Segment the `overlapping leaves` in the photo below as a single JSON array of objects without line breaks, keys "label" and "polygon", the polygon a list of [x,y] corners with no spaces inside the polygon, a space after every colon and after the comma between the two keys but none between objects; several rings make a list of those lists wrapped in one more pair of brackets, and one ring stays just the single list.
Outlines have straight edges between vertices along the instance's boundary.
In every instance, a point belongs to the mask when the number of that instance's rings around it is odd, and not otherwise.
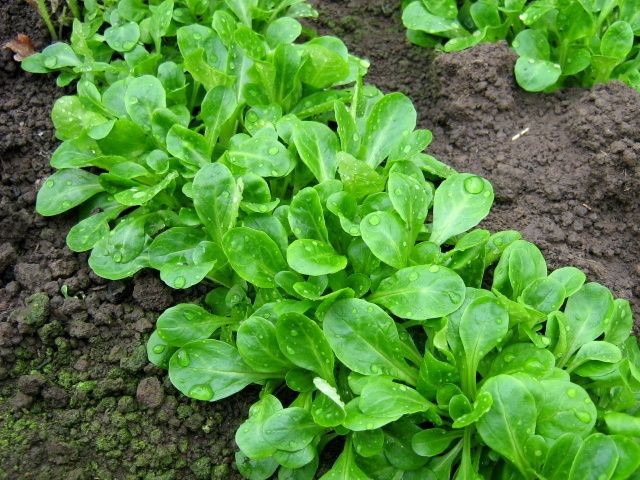
[{"label": "overlapping leaves", "polygon": [[77,95],[60,99],[52,114],[62,143],[51,162],[58,171],[45,182],[38,197],[38,211],[51,216],[77,207],[81,221],[69,232],[68,245],[76,251],[91,251],[90,264],[98,274],[115,280],[152,266],[172,288],[185,288],[205,280],[213,287],[200,304],[179,304],[162,314],[148,343],[149,360],[168,371],[171,381],[183,394],[206,402],[227,398],[252,383],[262,386],[261,394],[236,436],[238,470],[249,478],[313,479],[322,451],[332,441],[344,449],[324,479],[579,478],[630,478],[638,469],[640,350],[630,331],[633,319],[629,305],[570,266],[549,273],[541,251],[512,231],[492,233],[476,227],[494,203],[491,183],[475,175],[458,173],[423,152],[431,140],[430,132],[416,129],[416,112],[408,98],[398,93],[386,95],[362,82],[367,63],[350,56],[338,38],[320,37],[294,44],[303,29],[295,18],[314,13],[307,4],[296,1],[140,2],[125,0],[90,9],[85,23],[75,22],[71,45],[55,44],[26,66],[35,71],[60,70],[60,84],[79,78]]},{"label": "overlapping leaves", "polygon": [[411,0],[404,2],[403,22],[408,29],[408,38],[420,46],[435,47],[444,41],[444,51],[462,50],[482,42],[507,40],[519,56],[515,66],[515,77],[521,87],[529,91],[545,91],[564,86],[579,86],[586,87],[612,79],[619,79],[636,89],[640,89],[640,73],[638,61],[638,43],[635,38],[640,32],[640,10],[637,0],[584,1],[580,0],[473,0],[460,3],[455,0]]}]

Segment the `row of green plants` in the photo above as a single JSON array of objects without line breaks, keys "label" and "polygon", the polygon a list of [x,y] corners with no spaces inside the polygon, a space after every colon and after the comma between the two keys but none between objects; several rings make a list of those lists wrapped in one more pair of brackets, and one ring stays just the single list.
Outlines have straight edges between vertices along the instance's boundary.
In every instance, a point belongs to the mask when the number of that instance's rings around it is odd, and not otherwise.
[{"label": "row of green plants", "polygon": [[[99,276],[118,280],[152,267],[171,288],[184,289],[204,282],[211,290],[197,302],[171,307],[161,315],[147,345],[150,362],[167,370],[172,384],[185,395],[203,401],[219,401],[257,383],[261,393],[236,434],[238,470],[248,479],[313,479],[322,465],[325,479],[632,479],[640,468],[640,351],[631,331],[633,320],[630,305],[571,266],[550,272],[541,251],[514,231],[490,232],[477,226],[489,212],[495,196],[490,182],[473,174],[459,173],[424,152],[432,138],[430,131],[416,128],[416,112],[409,98],[399,93],[385,94],[362,81],[369,63],[350,54],[340,39],[313,35],[298,19],[317,15],[303,0],[170,0],[158,1],[122,0],[103,3],[85,2],[85,18],[74,22],[69,44],[56,43],[22,61],[26,71],[57,74],[60,86],[75,83],[77,94],[60,97],[51,113],[60,144],[50,162],[57,171],[44,181],[37,198],[37,211],[46,217],[72,211],[80,217],[66,239],[71,251],[90,251],[89,264]],[[324,450],[341,452],[331,466],[323,455]]]},{"label": "row of green plants", "polygon": [[529,91],[549,91],[562,87],[576,86],[587,87],[613,79],[620,80],[640,91],[640,42],[636,37],[640,35],[640,2],[636,0],[404,0],[403,22],[408,30],[408,37],[413,43],[430,48],[436,47],[448,52],[465,49],[479,43],[506,40],[519,56],[515,65],[515,77],[521,87]]}]

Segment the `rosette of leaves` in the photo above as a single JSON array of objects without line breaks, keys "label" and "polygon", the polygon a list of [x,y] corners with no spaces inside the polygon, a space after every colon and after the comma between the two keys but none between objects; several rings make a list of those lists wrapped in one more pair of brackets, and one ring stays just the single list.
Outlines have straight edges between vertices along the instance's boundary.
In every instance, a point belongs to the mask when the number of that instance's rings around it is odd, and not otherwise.
[{"label": "rosette of leaves", "polygon": [[350,56],[340,40],[324,36],[294,45],[303,29],[294,17],[313,13],[309,6],[298,1],[140,2],[124,0],[99,5],[86,1],[86,20],[75,24],[70,46],[56,43],[23,65],[32,71],[58,71],[61,85],[78,79],[78,94],[60,99],[52,115],[62,144],[51,161],[58,172],[45,181],[36,203],[41,214],[54,215],[76,208],[82,221],[69,232],[68,245],[77,252],[91,250],[90,265],[100,276],[123,279],[144,267],[155,267],[168,285],[182,289],[204,280],[214,285],[201,304],[180,304],[163,313],[147,345],[150,361],[169,370],[170,381],[184,394],[203,401],[223,400],[253,383],[263,386],[261,396],[237,434],[239,470],[249,478],[314,478],[322,451],[330,442],[344,449],[324,479],[452,478],[629,478],[638,471],[638,404],[640,355],[636,340],[629,336],[632,322],[630,306],[571,267],[550,272],[537,248],[512,231],[493,233],[475,227],[487,215],[494,198],[490,183],[475,175],[459,173],[423,153],[432,139],[429,131],[416,129],[416,113],[411,101],[399,93],[385,95],[361,82],[367,63]]},{"label": "rosette of leaves", "polygon": [[314,134],[318,131],[312,120],[326,116],[336,102],[353,96],[353,83],[365,73],[367,63],[349,55],[343,43],[335,37],[320,37],[294,45],[303,29],[296,17],[316,14],[308,4],[297,0],[252,2],[228,0],[224,2],[166,0],[148,5],[135,0],[125,0],[100,6],[87,1],[85,22],[75,21],[70,44],[56,43],[25,59],[22,67],[33,72],[59,72],[58,81],[62,86],[77,79],[77,94],[59,98],[51,113],[57,136],[63,142],[52,155],[51,164],[58,171],[45,181],[37,196],[37,212],[48,217],[76,209],[81,221],[70,230],[66,243],[74,252],[91,251],[89,262],[96,274],[109,279],[127,278],[146,266],[158,269],[163,280],[174,288],[188,288],[207,277],[227,285],[232,272],[223,249],[223,235],[235,222],[238,211],[247,215],[272,212],[293,189],[304,187],[311,177],[309,169],[276,131],[276,123],[290,114],[309,123]]},{"label": "rosette of leaves", "polygon": [[515,77],[521,87],[529,91],[547,91],[566,86],[578,86],[587,87],[613,79],[619,79],[636,89],[640,89],[639,52],[636,36],[640,34],[640,10],[635,0],[610,0],[591,2],[576,0],[538,0],[534,1],[516,0],[472,0],[459,3],[455,0],[415,0],[404,2],[403,22],[408,29],[408,37],[413,43],[429,47],[442,46],[445,52],[461,50],[483,42],[506,40],[519,56],[515,68]]},{"label": "rosette of leaves", "polygon": [[236,435],[238,469],[248,478],[315,478],[322,450],[332,441],[344,449],[324,479],[574,478],[630,478],[640,465],[638,398],[640,391],[640,353],[636,339],[630,335],[633,320],[628,301],[616,300],[604,286],[585,282],[585,274],[571,266],[550,272],[540,251],[513,231],[492,233],[475,227],[490,211],[494,190],[484,178],[450,169],[422,152],[432,137],[428,131],[415,129],[416,114],[410,101],[401,94],[384,95],[367,88],[348,105],[337,101],[328,124],[285,117],[276,123],[276,132],[307,168],[305,179],[273,213],[237,214],[221,240],[232,272],[228,286],[213,288],[202,305],[182,304],[162,314],[147,347],[150,360],[169,371],[171,382],[186,396],[212,402],[234,394],[250,384],[263,385],[260,397]]}]

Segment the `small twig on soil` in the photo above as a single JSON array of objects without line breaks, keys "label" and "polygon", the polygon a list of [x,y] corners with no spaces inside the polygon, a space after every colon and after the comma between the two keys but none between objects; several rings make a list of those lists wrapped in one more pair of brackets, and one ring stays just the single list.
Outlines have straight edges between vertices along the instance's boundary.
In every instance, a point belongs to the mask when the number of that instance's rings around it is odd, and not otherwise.
[{"label": "small twig on soil", "polygon": [[587,210],[591,211],[592,209],[588,204],[584,203],[581,205],[584,206]]},{"label": "small twig on soil", "polygon": [[528,133],[530,129],[528,126],[527,128],[526,128],[512,137],[511,140],[512,142],[517,140],[522,136]]}]

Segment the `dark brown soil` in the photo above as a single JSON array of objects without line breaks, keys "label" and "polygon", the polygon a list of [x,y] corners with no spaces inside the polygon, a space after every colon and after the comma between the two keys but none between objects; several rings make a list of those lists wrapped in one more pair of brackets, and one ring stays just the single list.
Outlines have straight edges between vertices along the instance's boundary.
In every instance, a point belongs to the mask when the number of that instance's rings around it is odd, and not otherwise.
[{"label": "dark brown soil", "polygon": [[[87,269],[86,256],[70,253],[63,244],[73,217],[43,219],[33,213],[35,193],[49,170],[48,159],[56,144],[48,114],[54,99],[62,94],[51,78],[23,74],[6,50],[0,50],[0,479],[147,479],[238,478],[233,466],[234,434],[253,398],[250,392],[216,404],[188,401],[177,393],[163,373],[147,364],[144,345],[159,312],[170,305],[202,294],[196,289],[179,295],[163,285],[153,273],[143,273],[129,281],[107,282],[96,277]],[[639,306],[638,176],[637,155],[640,151],[640,95],[617,83],[587,91],[567,91],[550,96],[525,94],[514,85],[511,74],[512,56],[504,46],[490,45],[432,60],[432,52],[406,44],[396,0],[318,0],[320,31],[340,35],[354,52],[373,61],[370,81],[387,91],[402,90],[415,100],[424,127],[433,128],[436,138],[431,152],[460,169],[478,172],[493,181],[497,194],[496,208],[485,224],[490,229],[516,228],[541,246],[553,267],[569,263],[585,268],[592,278],[612,288],[616,295],[631,298]],[[23,0],[9,0],[0,4],[0,43],[19,33],[28,33],[39,48],[47,43],[46,31]],[[512,136],[528,127],[529,132],[512,142]]]}]

